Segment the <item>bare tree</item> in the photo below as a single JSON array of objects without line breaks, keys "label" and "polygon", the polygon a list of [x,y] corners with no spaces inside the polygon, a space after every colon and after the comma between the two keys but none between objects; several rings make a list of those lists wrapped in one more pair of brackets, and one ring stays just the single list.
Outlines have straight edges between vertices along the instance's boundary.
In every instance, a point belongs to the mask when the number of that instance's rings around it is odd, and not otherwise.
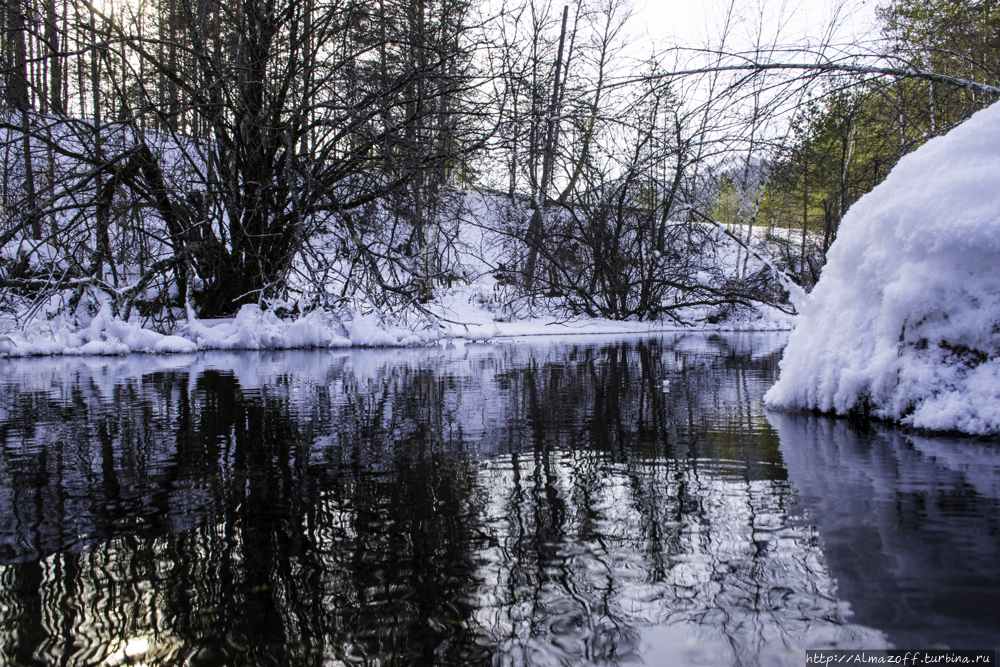
[{"label": "bare tree", "polygon": [[[471,139],[459,118],[469,90],[465,11],[459,2],[428,7],[418,0],[391,8],[381,16],[360,3],[319,6],[311,0],[247,0],[236,5],[182,0],[163,7],[165,14],[144,15],[136,8],[105,16],[92,4],[74,32],[88,58],[89,78],[85,86],[80,57],[74,112],[86,110],[87,122],[64,115],[55,133],[34,132],[57,156],[57,169],[47,199],[58,213],[60,236],[66,240],[75,288],[106,291],[115,310],[127,317],[135,305],[144,313],[191,305],[204,316],[224,315],[249,304],[286,296],[297,254],[318,241],[334,252],[323,261],[340,267],[335,285],[349,291],[361,272],[378,287],[367,294],[374,299],[410,299],[422,289],[412,272],[423,270],[425,283],[433,269],[416,266],[382,242],[388,197],[409,187],[416,210],[408,220],[416,247],[430,245],[424,221],[434,215],[421,209],[451,177]],[[11,72],[18,110],[27,104],[23,66]],[[21,124],[5,123],[6,130],[23,136],[26,152],[31,131]],[[411,21],[403,31],[394,18],[408,11]],[[298,290],[325,291],[333,285],[303,285]],[[9,14],[22,35],[19,12]],[[48,287],[66,287],[68,276]],[[36,215],[32,235],[40,237]],[[402,60],[385,53],[407,54]]]}]

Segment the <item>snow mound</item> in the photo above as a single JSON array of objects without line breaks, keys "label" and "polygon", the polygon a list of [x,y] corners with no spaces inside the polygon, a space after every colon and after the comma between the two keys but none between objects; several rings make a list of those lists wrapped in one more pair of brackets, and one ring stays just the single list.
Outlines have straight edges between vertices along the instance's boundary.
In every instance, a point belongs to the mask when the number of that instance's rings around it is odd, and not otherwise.
[{"label": "snow mound", "polygon": [[315,348],[341,347],[350,346],[352,342],[346,338],[339,319],[323,312],[312,312],[293,321],[279,319],[273,311],[265,311],[254,305],[244,305],[232,320],[202,321],[190,316],[186,324],[178,327],[180,334],[196,343],[199,349],[245,350]]},{"label": "snow mound", "polygon": [[900,161],[883,183],[856,203],[845,216],[822,275],[811,296],[802,307],[782,360],[779,380],[764,398],[771,407],[816,409],[841,414],[860,409],[873,415],[932,430],[955,430],[979,435],[1000,433],[1000,225],[1000,104],[992,105],[942,137],[935,138]]}]

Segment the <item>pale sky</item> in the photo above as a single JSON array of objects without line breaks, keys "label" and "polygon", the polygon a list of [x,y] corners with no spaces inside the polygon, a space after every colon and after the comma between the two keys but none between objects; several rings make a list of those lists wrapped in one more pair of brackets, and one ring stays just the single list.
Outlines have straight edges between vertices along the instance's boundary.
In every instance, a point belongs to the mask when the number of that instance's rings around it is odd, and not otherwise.
[{"label": "pale sky", "polygon": [[757,27],[763,23],[765,35],[772,39],[780,28],[779,41],[785,44],[800,42],[806,37],[815,43],[822,39],[824,31],[836,17],[838,28],[835,34],[837,42],[845,44],[871,31],[875,26],[875,0],[736,0],[735,4],[730,0],[634,0],[635,15],[631,27],[637,46],[645,47],[654,41],[660,44],[674,44],[694,47],[704,45],[707,38],[717,43],[730,6],[736,7],[731,16],[731,33],[737,40],[748,40],[757,36]]}]

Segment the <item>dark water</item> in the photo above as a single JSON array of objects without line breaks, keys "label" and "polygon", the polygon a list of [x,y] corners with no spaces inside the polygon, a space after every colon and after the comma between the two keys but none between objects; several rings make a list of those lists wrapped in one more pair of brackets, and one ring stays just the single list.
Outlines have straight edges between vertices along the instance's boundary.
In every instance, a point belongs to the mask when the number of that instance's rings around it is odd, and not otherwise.
[{"label": "dark water", "polygon": [[804,665],[804,647],[994,648],[1000,643],[1000,450],[995,443],[914,436],[883,427],[862,431],[841,420],[764,412],[761,395],[775,381],[783,337],[690,335],[626,341],[584,339],[423,350],[209,354],[175,358],[0,360],[0,665],[302,665],[515,664]]}]

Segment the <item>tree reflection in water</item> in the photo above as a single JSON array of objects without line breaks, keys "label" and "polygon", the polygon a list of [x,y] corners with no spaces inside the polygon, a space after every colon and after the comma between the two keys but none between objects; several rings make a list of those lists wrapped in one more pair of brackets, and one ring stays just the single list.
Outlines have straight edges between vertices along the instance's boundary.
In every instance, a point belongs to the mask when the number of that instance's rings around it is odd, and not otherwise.
[{"label": "tree reflection in water", "polygon": [[[167,359],[6,361],[0,385],[0,647],[13,665],[56,664],[621,664],[653,657],[664,664],[713,659],[721,664],[802,663],[801,646],[874,646],[885,642],[881,633],[851,624],[849,606],[838,600],[813,526],[789,523],[795,493],[787,478],[776,435],[762,415],[761,396],[775,378],[780,338],[671,336],[626,342],[553,342],[427,350],[211,354]],[[659,629],[679,632],[674,643],[656,643]]]}]

